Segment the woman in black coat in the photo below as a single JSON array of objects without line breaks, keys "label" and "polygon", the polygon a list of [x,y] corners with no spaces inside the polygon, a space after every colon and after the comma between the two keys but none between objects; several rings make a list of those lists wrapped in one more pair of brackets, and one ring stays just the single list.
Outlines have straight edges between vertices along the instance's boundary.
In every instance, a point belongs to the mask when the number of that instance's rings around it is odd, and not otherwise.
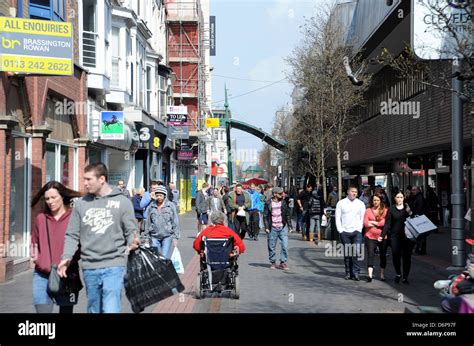
[{"label": "woman in black coat", "polygon": [[[395,196],[395,203],[388,210],[384,228],[381,235],[381,239],[384,239],[386,234],[388,234],[392,249],[393,263],[396,273],[395,282],[399,283],[401,279],[403,283],[408,284],[408,277],[411,266],[411,257],[413,249],[416,243],[408,239],[405,234],[405,220],[413,214],[406,202],[405,204],[405,197],[402,192],[398,192]],[[401,262],[403,259],[403,274],[401,270]]]}]

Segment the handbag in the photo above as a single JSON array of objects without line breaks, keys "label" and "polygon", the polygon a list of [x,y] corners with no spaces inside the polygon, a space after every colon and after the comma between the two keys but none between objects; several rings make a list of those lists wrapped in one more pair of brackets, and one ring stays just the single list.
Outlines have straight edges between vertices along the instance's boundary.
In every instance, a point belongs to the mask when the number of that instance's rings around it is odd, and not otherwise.
[{"label": "handbag", "polygon": [[[83,287],[79,274],[79,267],[77,263],[72,263],[67,270],[67,278],[60,277],[58,273],[58,267],[56,264],[52,264],[48,280],[47,292],[58,305],[73,305],[77,304],[78,293]],[[53,262],[52,255],[48,222],[46,218],[46,225],[51,263]]]}]

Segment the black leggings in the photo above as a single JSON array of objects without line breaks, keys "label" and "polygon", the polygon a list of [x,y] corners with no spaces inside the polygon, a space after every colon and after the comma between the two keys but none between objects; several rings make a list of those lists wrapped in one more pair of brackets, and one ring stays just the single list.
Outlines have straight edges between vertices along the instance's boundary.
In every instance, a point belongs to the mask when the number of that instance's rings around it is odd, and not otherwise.
[{"label": "black leggings", "polygon": [[[397,275],[402,275],[404,279],[407,279],[410,271],[411,265],[411,258],[413,249],[416,243],[410,240],[403,236],[391,236],[391,244],[393,255],[393,262],[395,270]],[[401,261],[403,258],[403,276],[401,269]]]},{"label": "black leggings", "polygon": [[383,269],[387,268],[386,267],[386,263],[387,261],[386,256],[388,244],[388,240],[384,240],[381,242],[367,238],[365,238],[365,242],[367,250],[368,256],[367,262],[369,267],[373,268],[375,266],[374,265],[375,250],[377,246],[379,249],[380,263],[380,267]]}]

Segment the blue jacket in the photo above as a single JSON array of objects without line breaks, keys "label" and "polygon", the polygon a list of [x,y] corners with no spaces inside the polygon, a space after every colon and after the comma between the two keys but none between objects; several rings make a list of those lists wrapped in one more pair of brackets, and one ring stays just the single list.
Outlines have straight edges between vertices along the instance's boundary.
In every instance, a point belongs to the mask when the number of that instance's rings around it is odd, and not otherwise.
[{"label": "blue jacket", "polygon": [[151,201],[151,196],[149,191],[145,192],[140,202],[140,207],[145,210],[144,211],[143,215],[144,219],[147,219],[148,217],[149,212],[149,208],[148,208],[152,200]]},{"label": "blue jacket", "polygon": [[252,192],[249,188],[248,191],[251,201],[251,205],[250,210],[258,210],[260,202],[260,194],[255,190],[252,194]]}]

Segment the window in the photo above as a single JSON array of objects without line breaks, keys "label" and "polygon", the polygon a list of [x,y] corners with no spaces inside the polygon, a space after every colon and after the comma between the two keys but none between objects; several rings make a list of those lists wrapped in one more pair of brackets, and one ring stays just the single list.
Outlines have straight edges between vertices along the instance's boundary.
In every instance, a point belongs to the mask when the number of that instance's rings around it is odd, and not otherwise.
[{"label": "window", "polygon": [[146,91],[147,92],[146,99],[146,106],[148,111],[151,112],[151,107],[152,87],[152,78],[151,67],[147,66],[146,73],[147,77],[146,82],[147,82]]},{"label": "window", "polygon": [[24,137],[20,134],[14,134],[12,152],[15,153],[12,157],[11,166],[10,205],[10,231],[9,236],[10,246],[10,250],[12,245],[18,250],[10,254],[14,259],[28,257],[28,233],[30,230],[28,219],[30,207],[29,209],[28,193],[31,173],[29,170],[30,163],[29,154],[29,138]]},{"label": "window", "polygon": [[48,20],[55,21],[66,21],[66,5],[65,0],[29,0],[29,17],[32,19]]},{"label": "window", "polygon": [[112,40],[111,44],[112,54],[112,65],[111,86],[118,87],[120,82],[119,71],[120,73],[120,29],[117,27],[112,27]]}]

